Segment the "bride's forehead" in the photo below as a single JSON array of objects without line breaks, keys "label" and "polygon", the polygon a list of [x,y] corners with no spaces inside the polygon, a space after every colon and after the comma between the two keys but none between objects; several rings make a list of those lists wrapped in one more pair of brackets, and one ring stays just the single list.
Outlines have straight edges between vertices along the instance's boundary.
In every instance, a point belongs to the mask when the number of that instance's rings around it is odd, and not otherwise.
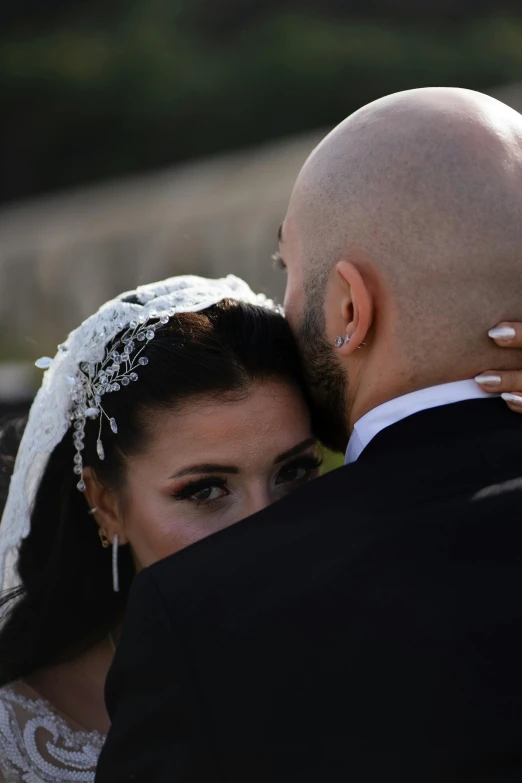
[{"label": "bride's forehead", "polygon": [[156,448],[169,450],[173,444],[186,445],[199,452],[212,445],[232,449],[242,441],[274,440],[278,444],[283,440],[287,440],[292,431],[309,429],[309,416],[303,397],[295,387],[282,381],[275,380],[254,384],[246,393],[209,398],[192,398],[172,411],[164,410],[155,415],[151,436]]}]

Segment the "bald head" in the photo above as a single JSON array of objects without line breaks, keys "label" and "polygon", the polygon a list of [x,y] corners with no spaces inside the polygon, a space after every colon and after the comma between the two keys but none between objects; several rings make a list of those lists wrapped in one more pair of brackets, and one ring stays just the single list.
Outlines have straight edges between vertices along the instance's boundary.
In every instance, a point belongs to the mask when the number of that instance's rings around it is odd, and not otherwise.
[{"label": "bald head", "polygon": [[366,106],[336,127],[310,155],[296,182],[284,228],[290,240],[310,296],[323,292],[333,267],[341,259],[361,259],[376,298],[375,336],[379,339],[379,323],[392,324],[396,344],[400,344],[420,374],[425,363],[436,363],[441,377],[457,362],[472,359],[484,362],[490,348],[485,335],[488,327],[505,318],[522,318],[522,116],[496,100],[476,92],[445,88],[428,88],[391,95]]}]

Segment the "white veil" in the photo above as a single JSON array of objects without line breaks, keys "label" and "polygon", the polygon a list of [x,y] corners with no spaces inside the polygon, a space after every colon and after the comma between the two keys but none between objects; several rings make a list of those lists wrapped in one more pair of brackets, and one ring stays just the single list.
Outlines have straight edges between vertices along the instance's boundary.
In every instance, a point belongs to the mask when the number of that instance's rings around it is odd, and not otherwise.
[{"label": "white veil", "polygon": [[106,303],[70,334],[65,343],[60,346],[54,359],[43,358],[36,365],[48,368],[30,411],[27,425],[18,451],[7,499],[0,526],[0,589],[4,590],[17,584],[16,562],[20,543],[29,533],[32,509],[40,482],[51,454],[72,424],[71,418],[74,405],[72,398],[72,387],[80,382],[82,364],[98,364],[104,360],[107,347],[120,332],[139,319],[139,324],[145,324],[150,319],[157,319],[179,313],[201,311],[227,298],[278,309],[263,295],[256,295],[244,281],[232,275],[216,280],[186,275],[139,287],[134,291],[127,292]]}]

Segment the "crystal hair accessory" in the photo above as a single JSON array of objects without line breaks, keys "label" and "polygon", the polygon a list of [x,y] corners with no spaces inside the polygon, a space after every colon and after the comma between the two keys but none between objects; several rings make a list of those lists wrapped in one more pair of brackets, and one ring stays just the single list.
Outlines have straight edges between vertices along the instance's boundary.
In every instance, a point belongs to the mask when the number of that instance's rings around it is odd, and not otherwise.
[{"label": "crystal hair accessory", "polygon": [[135,382],[147,364],[146,348],[158,330],[175,314],[201,311],[227,298],[263,306],[281,312],[265,295],[256,295],[245,282],[232,275],[214,280],[189,275],[172,278],[125,293],[108,302],[70,334],[66,342],[59,346],[55,358],[44,357],[35,363],[45,371],[42,383],[33,403],[18,452],[0,527],[0,589],[18,584],[16,569],[18,546],[30,531],[30,517],[39,485],[52,452],[71,427],[76,451],[73,469],[79,478],[78,489],[83,490],[83,434],[87,418],[99,418],[98,457],[104,459],[102,429],[105,422],[108,433],[117,434],[117,422],[105,414],[103,407],[104,395],[118,391]]},{"label": "crystal hair accessory", "polygon": [[149,321],[142,314],[131,321],[119,340],[111,345],[100,362],[96,363],[82,362],[76,377],[65,378],[71,387],[72,410],[70,415],[74,430],[73,439],[76,452],[74,459],[74,473],[80,477],[76,487],[82,492],[87,488],[83,479],[83,454],[86,419],[99,419],[99,426],[96,450],[99,460],[105,460],[105,452],[101,436],[104,418],[113,434],[117,434],[118,428],[116,420],[108,416],[103,407],[103,397],[139,380],[138,370],[148,364],[148,358],[142,355],[147,345],[154,337],[157,330],[167,323],[177,310],[173,307],[160,315],[155,311],[151,311]]}]

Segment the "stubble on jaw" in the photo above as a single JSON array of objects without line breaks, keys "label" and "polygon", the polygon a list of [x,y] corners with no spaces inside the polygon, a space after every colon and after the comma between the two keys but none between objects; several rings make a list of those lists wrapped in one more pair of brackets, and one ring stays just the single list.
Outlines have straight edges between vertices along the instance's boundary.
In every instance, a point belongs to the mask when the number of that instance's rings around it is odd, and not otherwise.
[{"label": "stubble on jaw", "polygon": [[305,298],[304,317],[296,332],[296,338],[301,357],[308,399],[311,406],[313,430],[316,435],[327,448],[337,452],[345,452],[349,437],[349,430],[346,416],[347,406],[347,383],[344,371],[335,357],[335,348],[329,344],[325,337],[325,322],[322,306],[317,300],[320,295],[316,288],[313,295],[316,302],[310,301],[311,297],[309,292]]}]

